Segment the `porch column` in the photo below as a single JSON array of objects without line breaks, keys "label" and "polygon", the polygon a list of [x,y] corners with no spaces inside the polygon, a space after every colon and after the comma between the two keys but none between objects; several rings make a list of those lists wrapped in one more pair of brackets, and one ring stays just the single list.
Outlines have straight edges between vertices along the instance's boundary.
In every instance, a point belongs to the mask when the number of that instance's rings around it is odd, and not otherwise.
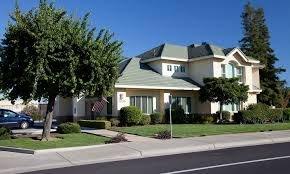
[{"label": "porch column", "polygon": [[130,98],[126,96],[126,92],[124,91],[120,92],[118,91],[116,95],[117,99],[117,113],[119,116],[119,112],[122,107],[129,106],[130,104]]},{"label": "porch column", "polygon": [[164,110],[168,108],[169,108],[169,99],[170,93],[164,93],[164,95],[162,96],[164,96],[163,100],[164,104]]}]

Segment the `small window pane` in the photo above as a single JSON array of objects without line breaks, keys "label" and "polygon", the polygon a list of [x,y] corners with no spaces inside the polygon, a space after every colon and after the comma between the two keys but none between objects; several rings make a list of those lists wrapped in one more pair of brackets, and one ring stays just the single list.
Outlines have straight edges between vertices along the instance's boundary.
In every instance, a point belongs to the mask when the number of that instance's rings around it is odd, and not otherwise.
[{"label": "small window pane", "polygon": [[136,108],[137,106],[140,110],[141,108],[141,97],[140,96],[136,96]]},{"label": "small window pane", "polygon": [[146,96],[142,96],[142,109],[141,109],[143,113],[147,113],[147,97]]},{"label": "small window pane", "polygon": [[187,97],[187,111],[188,113],[192,113],[191,106],[191,97]]},{"label": "small window pane", "polygon": [[148,97],[148,112],[146,113],[151,114],[153,113],[153,97]]},{"label": "small window pane", "polygon": [[167,71],[172,71],[172,66],[171,65],[167,65]]},{"label": "small window pane", "polygon": [[131,96],[130,99],[130,106],[135,106],[135,96]]},{"label": "small window pane", "polygon": [[185,67],[183,66],[179,67],[181,68],[181,72],[185,72]]},{"label": "small window pane", "polygon": [[179,71],[179,67],[178,66],[174,66],[174,71],[177,72]]}]

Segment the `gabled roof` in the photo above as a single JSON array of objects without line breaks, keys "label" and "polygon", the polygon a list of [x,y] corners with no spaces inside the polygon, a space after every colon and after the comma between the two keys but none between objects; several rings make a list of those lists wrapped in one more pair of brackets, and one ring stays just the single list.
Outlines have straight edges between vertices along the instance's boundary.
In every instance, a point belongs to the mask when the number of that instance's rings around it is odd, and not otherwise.
[{"label": "gabled roof", "polygon": [[125,67],[121,73],[121,75],[118,79],[117,83],[115,85],[116,88],[132,88],[155,89],[163,89],[184,90],[198,90],[200,89],[198,84],[191,79],[187,77],[169,77],[163,76],[157,72],[152,69],[151,67],[146,64],[140,62],[141,58],[129,58]]},{"label": "gabled roof", "polygon": [[[193,60],[197,58],[206,57],[212,56],[215,57],[223,58],[233,51],[238,48],[235,47],[231,48],[223,48],[215,45],[204,43],[202,45],[198,45],[194,44],[187,46],[176,45],[172,44],[165,43],[163,44],[158,46],[137,56],[135,56],[141,58],[142,62],[150,61],[155,59],[159,57],[161,57],[165,59],[168,58],[177,58],[180,60],[184,61]],[[248,57],[244,55],[248,61],[256,60],[255,59]]]}]

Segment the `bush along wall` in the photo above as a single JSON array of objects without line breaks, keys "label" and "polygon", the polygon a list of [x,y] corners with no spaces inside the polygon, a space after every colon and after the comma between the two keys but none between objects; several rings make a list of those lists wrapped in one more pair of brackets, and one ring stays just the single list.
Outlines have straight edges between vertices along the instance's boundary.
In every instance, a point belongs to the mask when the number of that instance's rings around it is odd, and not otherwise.
[{"label": "bush along wall", "polygon": [[234,116],[234,121],[238,123],[246,123],[253,124],[260,123],[258,124],[268,123],[283,122],[284,120],[283,113],[283,109],[272,109],[267,105],[259,103],[260,104],[250,105],[247,110],[238,111],[240,112]]},{"label": "bush along wall", "polygon": [[121,108],[120,113],[120,124],[123,126],[129,126],[138,125],[142,118],[142,113],[140,109],[134,106],[129,106]]}]

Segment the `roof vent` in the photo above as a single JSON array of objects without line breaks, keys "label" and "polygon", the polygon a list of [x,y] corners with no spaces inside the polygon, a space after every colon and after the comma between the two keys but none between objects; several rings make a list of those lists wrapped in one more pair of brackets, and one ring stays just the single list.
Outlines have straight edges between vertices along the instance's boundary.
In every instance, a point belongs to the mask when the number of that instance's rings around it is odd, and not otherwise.
[{"label": "roof vent", "polygon": [[194,48],[200,46],[200,44],[192,44],[187,47],[189,47]]},{"label": "roof vent", "polygon": [[207,45],[209,43],[205,42],[202,42],[202,45]]}]

